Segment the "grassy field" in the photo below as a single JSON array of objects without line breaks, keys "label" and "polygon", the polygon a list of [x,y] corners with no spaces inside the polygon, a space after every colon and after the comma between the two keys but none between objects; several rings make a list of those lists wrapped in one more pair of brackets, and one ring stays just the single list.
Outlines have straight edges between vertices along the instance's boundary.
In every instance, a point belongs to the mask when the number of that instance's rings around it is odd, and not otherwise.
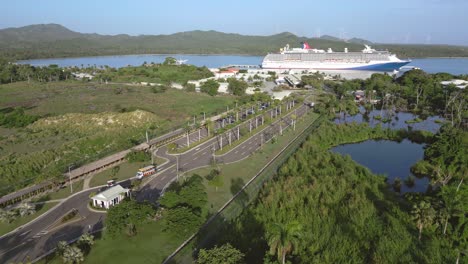
[{"label": "grassy field", "polygon": [[[85,257],[85,263],[120,263],[124,264],[143,263],[160,263],[177,247],[182,243],[183,239],[178,239],[173,237],[162,231],[161,222],[152,222],[144,225],[136,231],[139,233],[134,237],[129,237],[126,235],[117,236],[116,238],[105,238],[101,240],[97,240],[93,246],[89,255]],[[55,256],[48,261],[44,260],[38,263],[47,263],[56,264],[63,263],[60,257]]]},{"label": "grassy field", "polygon": [[14,221],[11,223],[6,223],[0,222],[0,235],[6,234],[7,233],[17,228],[18,227],[27,223],[38,217],[49,210],[51,208],[57,204],[56,202],[52,202],[50,203],[46,203],[42,205],[37,205],[36,209],[37,209],[36,213],[28,216],[23,217],[19,217]]},{"label": "grassy field", "polygon": [[27,109],[27,113],[41,116],[48,115],[60,115],[68,113],[91,113],[128,111],[140,109],[150,112],[164,119],[176,121],[184,120],[189,117],[193,117],[194,113],[199,116],[204,110],[207,114],[226,109],[227,104],[233,105],[235,97],[226,95],[213,97],[200,93],[189,93],[175,89],[170,89],[162,93],[153,93],[152,87],[145,86],[111,85],[73,81],[61,82],[42,83],[34,82],[22,82],[0,85],[0,108],[23,106]]},{"label": "grassy field", "polygon": [[[154,93],[149,86],[108,85],[70,81],[53,83],[31,83],[23,82],[4,85],[0,85],[0,109],[11,107],[26,107],[26,114],[44,117],[24,128],[0,130],[0,175],[4,175],[0,180],[0,186],[10,187],[9,191],[48,178],[59,177],[69,165],[79,166],[96,159],[130,147],[144,138],[146,130],[151,135],[159,135],[183,124],[195,115],[205,112],[209,114],[223,111],[227,105],[232,105],[236,97],[228,96],[220,96],[212,97],[205,94],[193,93],[172,89],[162,93]],[[9,192],[6,188],[0,188],[0,194]]]}]

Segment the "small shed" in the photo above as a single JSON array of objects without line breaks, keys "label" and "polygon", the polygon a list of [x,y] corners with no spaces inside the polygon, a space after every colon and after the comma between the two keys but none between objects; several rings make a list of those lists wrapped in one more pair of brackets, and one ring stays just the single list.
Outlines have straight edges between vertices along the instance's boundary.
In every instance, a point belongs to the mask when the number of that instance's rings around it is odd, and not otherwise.
[{"label": "small shed", "polygon": [[108,209],[112,206],[118,204],[124,199],[130,195],[130,190],[123,187],[119,185],[116,185],[112,187],[92,197],[91,196],[92,202],[94,207],[98,207]]}]

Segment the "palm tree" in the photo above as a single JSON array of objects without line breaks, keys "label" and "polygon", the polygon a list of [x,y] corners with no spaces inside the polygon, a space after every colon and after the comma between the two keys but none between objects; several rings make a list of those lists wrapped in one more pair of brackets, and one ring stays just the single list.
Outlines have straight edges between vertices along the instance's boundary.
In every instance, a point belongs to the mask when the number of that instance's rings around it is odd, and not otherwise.
[{"label": "palm tree", "polygon": [[22,203],[17,207],[20,216],[23,217],[25,216],[34,214],[36,212],[35,207],[36,206],[29,203]]},{"label": "palm tree", "polygon": [[286,259],[286,255],[292,252],[294,248],[298,246],[301,235],[301,230],[302,228],[298,221],[293,221],[287,224],[277,223],[273,223],[271,230],[267,233],[268,243],[270,247],[270,254],[276,254],[278,258],[278,261],[280,261],[284,264]]},{"label": "palm tree", "polygon": [[78,240],[78,244],[80,247],[82,249],[86,251],[90,249],[93,244],[94,246],[94,236],[88,233],[84,233],[83,236],[82,234]]},{"label": "palm tree", "polygon": [[7,211],[3,210],[5,209],[0,208],[0,222],[5,223],[9,222],[8,221]]},{"label": "palm tree", "polygon": [[9,223],[13,222],[16,218],[17,217],[17,213],[13,210],[4,210],[0,208],[0,222]]},{"label": "palm tree", "polygon": [[430,203],[425,201],[421,201],[419,204],[415,204],[412,211],[411,212],[412,216],[412,220],[415,221],[417,227],[419,231],[419,234],[418,239],[421,240],[421,237],[423,228],[432,225],[433,222],[435,217],[435,211],[432,207]]},{"label": "palm tree", "polygon": [[210,137],[210,131],[213,130],[213,121],[211,119],[207,119],[205,122],[206,127],[207,129],[208,137]]},{"label": "palm tree", "polygon": [[57,253],[59,256],[63,256],[63,255],[65,251],[69,246],[66,241],[59,241],[57,245]]},{"label": "palm tree", "polygon": [[70,263],[74,264],[75,263],[79,263],[84,261],[84,255],[83,253],[78,247],[74,246],[69,246],[64,250],[62,258],[65,263]]}]

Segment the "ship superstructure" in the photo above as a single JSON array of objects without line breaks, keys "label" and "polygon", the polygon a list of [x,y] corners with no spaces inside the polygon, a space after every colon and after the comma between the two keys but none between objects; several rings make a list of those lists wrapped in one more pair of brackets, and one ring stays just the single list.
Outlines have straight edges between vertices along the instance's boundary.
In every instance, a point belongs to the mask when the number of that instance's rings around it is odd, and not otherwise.
[{"label": "ship superstructure", "polygon": [[386,71],[391,72],[411,62],[398,59],[396,55],[386,51],[378,51],[367,45],[361,52],[349,52],[346,47],[343,52],[336,52],[331,49],[325,50],[311,48],[307,42],[303,42],[301,48],[290,48],[288,44],[276,54],[269,54],[263,59],[262,68],[267,69],[279,69],[290,70],[294,69],[311,70],[357,70],[380,71]]}]

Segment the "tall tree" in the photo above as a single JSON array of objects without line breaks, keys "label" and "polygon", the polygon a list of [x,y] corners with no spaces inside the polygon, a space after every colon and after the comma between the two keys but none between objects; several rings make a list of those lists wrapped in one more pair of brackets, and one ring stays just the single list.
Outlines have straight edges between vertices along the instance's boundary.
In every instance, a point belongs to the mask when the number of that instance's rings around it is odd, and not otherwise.
[{"label": "tall tree", "polygon": [[278,259],[281,263],[285,264],[286,259],[286,255],[293,252],[294,248],[298,246],[300,237],[302,236],[301,231],[302,228],[298,221],[292,221],[286,224],[280,223],[273,223],[271,228],[267,229],[267,236],[268,244],[270,248],[270,253],[277,255]]},{"label": "tall tree", "polygon": [[413,206],[413,210],[411,211],[413,222],[414,220],[418,229],[419,233],[418,239],[421,240],[422,232],[424,227],[427,227],[432,225],[434,221],[435,215],[435,211],[430,203],[425,201],[421,201]]}]

